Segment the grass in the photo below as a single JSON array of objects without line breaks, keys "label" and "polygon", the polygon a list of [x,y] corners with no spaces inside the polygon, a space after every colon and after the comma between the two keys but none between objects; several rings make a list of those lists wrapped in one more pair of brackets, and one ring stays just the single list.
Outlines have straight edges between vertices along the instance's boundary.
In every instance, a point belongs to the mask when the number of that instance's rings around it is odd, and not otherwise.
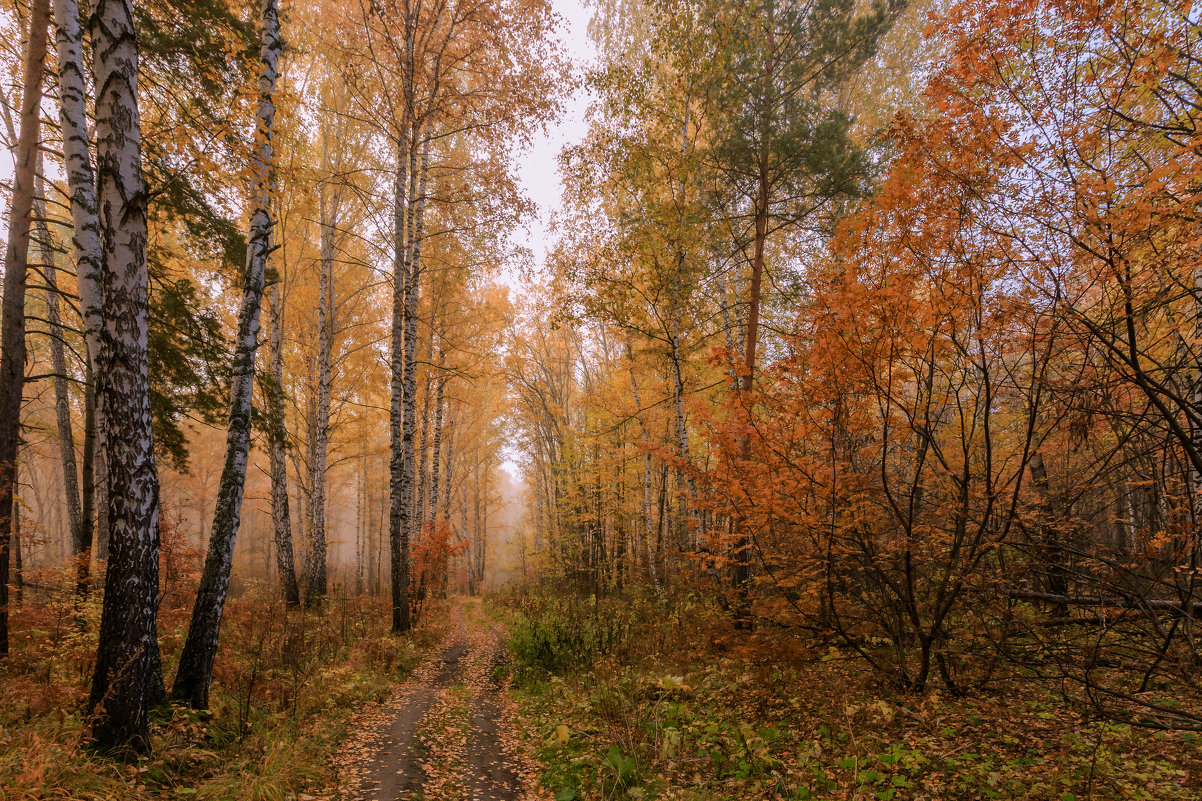
[{"label": "grass", "polygon": [[[642,598],[579,601],[575,613],[561,600],[550,601],[527,595],[504,597],[495,607],[513,634],[514,671],[529,744],[543,764],[542,784],[557,801],[605,799],[938,799],[1197,799],[1202,785],[1202,740],[1190,732],[1152,731],[1092,717],[1062,700],[1052,685],[1015,680],[985,694],[957,698],[936,692],[906,695],[882,684],[848,654],[776,632],[749,634],[734,631],[720,613],[687,600],[664,607]],[[608,616],[628,632],[605,649],[576,646],[599,638],[588,630]],[[575,641],[537,633],[544,621],[552,633],[568,618],[581,622]],[[530,643],[560,641],[565,652],[547,656]]]},{"label": "grass", "polygon": [[[351,712],[385,699],[394,683],[409,673],[439,635],[428,626],[406,639],[388,634],[389,614],[379,599],[330,599],[321,610],[287,610],[268,587],[250,587],[226,606],[209,712],[197,713],[174,706],[158,711],[152,723],[153,755],[130,765],[112,761],[87,750],[85,708],[100,608],[96,597],[77,610],[67,576],[48,574],[36,578],[42,589],[12,609],[11,657],[0,664],[0,786],[4,799],[133,799],[180,798],[267,801],[328,796],[338,781],[331,757],[346,733]],[[168,581],[160,614],[160,636],[165,673],[169,682],[185,635],[193,589],[185,580]]]}]

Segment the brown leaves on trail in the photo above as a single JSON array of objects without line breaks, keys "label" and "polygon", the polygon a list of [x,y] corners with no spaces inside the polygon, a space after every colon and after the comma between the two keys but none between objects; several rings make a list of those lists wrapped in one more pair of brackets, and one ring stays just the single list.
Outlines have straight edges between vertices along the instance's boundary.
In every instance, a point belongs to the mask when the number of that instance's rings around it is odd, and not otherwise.
[{"label": "brown leaves on trail", "polygon": [[[420,704],[443,665],[441,659],[433,657],[423,662],[406,681],[400,684],[387,703],[364,710],[353,717],[351,723],[352,730],[358,732],[346,740],[334,759],[345,797],[372,799],[381,798],[370,791],[381,789],[378,777],[381,759],[396,752],[397,747],[408,751],[410,744],[407,740],[399,743],[390,741],[389,735],[392,728],[415,704]],[[456,633],[453,629],[443,640],[444,645],[452,642]],[[412,728],[401,735],[412,737]]]},{"label": "brown leaves on trail", "polygon": [[525,744],[522,721],[518,706],[510,693],[511,682],[507,677],[502,689],[500,719],[501,744],[509,760],[510,767],[516,774],[521,790],[520,801],[549,801],[552,797],[549,790],[541,786],[539,779],[542,767]]},{"label": "brown leaves on trail", "polygon": [[351,725],[358,731],[347,740],[335,758],[341,780],[340,798],[385,801],[418,797],[443,801],[546,801],[549,797],[537,788],[538,767],[522,746],[518,731],[516,707],[508,695],[508,682],[500,683],[493,676],[505,650],[502,633],[480,617],[478,604],[460,605],[455,612],[456,626],[443,639],[433,655],[399,686],[387,704],[357,714]]},{"label": "brown leaves on trail", "polygon": [[463,777],[468,731],[467,719],[468,713],[466,688],[460,684],[439,691],[437,700],[422,720],[417,737],[420,750],[425,756],[421,761],[421,772],[424,777],[422,792],[425,797],[434,798],[459,799],[465,796]]}]

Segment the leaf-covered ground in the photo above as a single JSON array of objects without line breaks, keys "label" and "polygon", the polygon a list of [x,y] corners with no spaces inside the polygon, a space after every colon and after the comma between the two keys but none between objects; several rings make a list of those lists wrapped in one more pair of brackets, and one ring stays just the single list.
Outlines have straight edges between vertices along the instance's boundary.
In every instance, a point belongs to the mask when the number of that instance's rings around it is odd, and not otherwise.
[{"label": "leaf-covered ground", "polygon": [[482,615],[479,601],[457,600],[446,618],[454,621],[433,655],[396,689],[387,703],[369,708],[354,717],[355,734],[344,743],[336,760],[342,777],[342,797],[370,801],[421,799],[444,801],[512,801],[545,798],[538,790],[538,771],[516,728],[516,708],[509,697],[501,666],[505,650],[504,632]]},{"label": "leaf-covered ground", "polygon": [[[84,748],[86,723],[79,714],[87,683],[96,609],[85,609],[82,632],[70,597],[25,608],[13,656],[0,670],[0,797],[6,799],[236,799],[286,801],[423,799],[427,801],[601,801],[607,799],[1048,799],[1202,799],[1202,740],[1187,732],[1155,732],[1094,718],[1068,705],[1047,684],[1015,683],[969,697],[896,693],[837,650],[811,654],[789,637],[733,632],[720,617],[692,607],[659,608],[633,598],[605,609],[555,600],[490,606],[459,599],[430,607],[424,625],[409,639],[388,636],[385,610],[368,602],[331,602],[323,612],[284,612],[271,601],[248,596],[230,605],[210,716],[176,710],[154,722],[155,755],[128,766],[94,756]],[[166,609],[163,642],[168,671],[179,644],[181,620]]]},{"label": "leaf-covered ground", "polygon": [[[311,801],[331,796],[339,780],[332,755],[348,732],[351,712],[386,700],[395,684],[410,674],[443,637],[445,609],[433,608],[426,623],[408,639],[388,636],[388,612],[380,599],[331,599],[321,611],[285,610],[273,593],[250,591],[227,605],[209,713],[202,715],[175,708],[160,712],[152,722],[153,755],[129,765],[92,754],[87,748],[87,721],[83,714],[95,651],[99,603],[95,598],[77,610],[70,581],[43,577],[43,591],[28,594],[15,614],[12,655],[0,663],[0,799],[16,801],[27,799],[199,799],[251,801]],[[169,585],[160,612],[160,638],[168,681],[181,646],[190,606],[189,589]]]},{"label": "leaf-covered ground", "polygon": [[1202,740],[1187,732],[1151,731],[1089,717],[1066,705],[1049,686],[1017,683],[973,697],[895,693],[851,659],[831,651],[817,658],[768,635],[751,636],[725,628],[720,620],[650,615],[628,610],[616,633],[588,634],[605,619],[577,611],[507,610],[513,634],[519,697],[528,744],[543,764],[541,784],[558,801],[617,799],[923,799],[1202,799]]}]

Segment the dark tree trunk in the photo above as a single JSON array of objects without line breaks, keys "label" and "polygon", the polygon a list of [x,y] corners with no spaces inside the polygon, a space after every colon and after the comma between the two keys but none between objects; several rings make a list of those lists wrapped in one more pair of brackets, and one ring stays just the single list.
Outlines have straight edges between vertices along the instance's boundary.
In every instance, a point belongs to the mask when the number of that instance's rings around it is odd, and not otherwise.
[{"label": "dark tree trunk", "polygon": [[23,601],[24,581],[24,570],[22,554],[20,503],[16,496],[19,496],[19,474],[14,471],[14,483],[17,490],[14,494],[14,505],[12,511],[13,524],[12,531],[12,537],[14,557],[13,564],[13,581],[15,590],[14,597],[15,602],[19,604]]},{"label": "dark tree trunk", "polygon": [[[739,386],[743,412],[750,415],[751,410],[761,299],[761,288],[769,217],[767,165],[761,161],[758,189],[755,207],[755,226],[744,354],[742,379]],[[733,583],[737,594],[735,614],[737,627],[750,628],[751,622],[749,587],[751,575],[751,542],[745,530],[746,521],[737,518],[734,522],[735,536],[732,549],[733,569]],[[751,459],[751,440],[749,434],[740,438],[740,458],[746,461]]]},{"label": "dark tree trunk", "polygon": [[8,241],[5,253],[2,311],[0,315],[0,464],[0,579],[0,657],[8,653],[8,600],[9,550],[20,434],[20,422],[26,354],[24,307],[40,123],[40,110],[49,18],[48,0],[35,0],[32,5],[24,68],[24,78],[14,180],[8,222]]}]

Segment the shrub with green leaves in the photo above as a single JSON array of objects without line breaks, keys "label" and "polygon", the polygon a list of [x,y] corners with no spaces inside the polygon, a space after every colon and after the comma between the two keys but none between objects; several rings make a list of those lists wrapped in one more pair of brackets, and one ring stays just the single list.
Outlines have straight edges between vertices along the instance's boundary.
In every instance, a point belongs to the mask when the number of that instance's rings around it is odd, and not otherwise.
[{"label": "shrub with green leaves", "polygon": [[519,676],[533,677],[539,673],[561,675],[590,668],[598,658],[610,654],[623,645],[629,635],[629,626],[619,618],[597,614],[595,605],[574,601],[557,600],[537,607],[523,609],[523,614],[510,626],[510,648]]}]

